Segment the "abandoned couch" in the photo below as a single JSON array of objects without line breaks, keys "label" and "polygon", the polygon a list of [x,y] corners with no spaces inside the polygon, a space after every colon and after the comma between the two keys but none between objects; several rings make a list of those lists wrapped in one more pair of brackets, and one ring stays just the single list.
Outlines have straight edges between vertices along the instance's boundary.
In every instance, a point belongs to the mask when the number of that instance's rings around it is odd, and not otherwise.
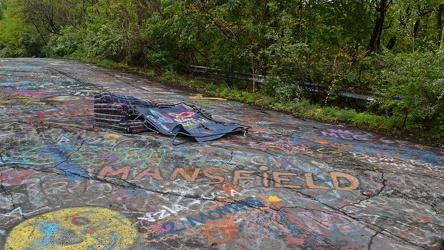
[{"label": "abandoned couch", "polygon": [[192,104],[183,103],[171,104],[160,104],[156,101],[150,100],[145,101],[131,96],[122,95],[106,91],[102,91],[94,96],[94,126],[102,128],[110,129],[125,133],[141,133],[145,132],[158,133],[175,137],[180,136],[191,137],[200,142],[218,139],[223,136],[230,133],[247,132],[249,127],[233,123],[226,123],[213,120],[210,115],[206,113]]}]

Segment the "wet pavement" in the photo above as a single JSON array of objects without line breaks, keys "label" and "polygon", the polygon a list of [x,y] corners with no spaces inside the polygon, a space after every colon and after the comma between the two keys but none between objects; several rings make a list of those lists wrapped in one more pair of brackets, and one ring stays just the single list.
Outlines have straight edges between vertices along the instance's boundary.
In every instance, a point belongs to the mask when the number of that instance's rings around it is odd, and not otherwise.
[{"label": "wet pavement", "polygon": [[[444,150],[343,126],[298,119],[293,116],[232,101],[207,97],[174,89],[138,76],[71,60],[39,59],[0,59],[0,249],[293,249],[442,249],[444,232]],[[201,106],[217,120],[252,126],[248,133],[230,135],[218,140],[199,143],[187,140],[175,146],[171,137],[158,134],[125,134],[93,127],[93,95],[102,90],[170,103],[183,101]]]}]

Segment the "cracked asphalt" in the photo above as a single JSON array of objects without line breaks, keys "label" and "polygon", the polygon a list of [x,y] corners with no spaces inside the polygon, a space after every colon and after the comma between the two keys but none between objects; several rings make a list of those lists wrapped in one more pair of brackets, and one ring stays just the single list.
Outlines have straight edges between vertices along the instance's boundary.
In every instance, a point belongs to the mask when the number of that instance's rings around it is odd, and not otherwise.
[{"label": "cracked asphalt", "polygon": [[[189,93],[154,82],[138,75],[101,68],[90,64],[67,60],[29,58],[25,59],[0,59],[0,249],[287,249],[444,249],[444,150],[345,126],[298,119],[290,115],[231,101]],[[184,139],[180,145],[173,145],[173,138],[158,134],[127,134],[93,127],[93,95],[101,90],[169,103],[187,102],[202,107],[216,120],[251,126],[247,134],[233,134],[214,141],[200,143]]]}]

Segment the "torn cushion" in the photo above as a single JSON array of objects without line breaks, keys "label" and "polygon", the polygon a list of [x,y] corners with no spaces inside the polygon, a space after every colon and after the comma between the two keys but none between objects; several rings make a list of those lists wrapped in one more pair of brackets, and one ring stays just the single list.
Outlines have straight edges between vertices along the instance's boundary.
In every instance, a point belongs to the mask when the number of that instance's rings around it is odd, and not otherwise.
[{"label": "torn cushion", "polygon": [[151,108],[137,107],[138,112],[143,115],[143,116],[150,125],[157,129],[160,133],[168,135],[180,135],[192,137],[198,141],[208,141],[217,139],[229,133],[240,132],[246,132],[247,128],[241,125],[233,123],[223,123],[217,122],[208,117],[201,111],[190,106],[182,104],[179,104],[172,107],[164,108]]}]

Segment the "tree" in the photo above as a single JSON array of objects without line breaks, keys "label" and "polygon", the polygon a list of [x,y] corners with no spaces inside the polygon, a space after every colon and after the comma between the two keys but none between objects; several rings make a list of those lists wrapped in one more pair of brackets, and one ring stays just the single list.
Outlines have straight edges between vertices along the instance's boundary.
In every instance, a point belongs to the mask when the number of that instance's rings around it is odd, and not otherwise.
[{"label": "tree", "polygon": [[6,9],[6,2],[8,1],[4,0],[0,0],[0,20],[3,19],[3,14]]},{"label": "tree", "polygon": [[374,25],[370,40],[367,47],[367,54],[369,54],[376,51],[376,50],[380,50],[381,46],[381,38],[385,23],[386,15],[389,8],[392,4],[394,0],[379,0],[374,2],[374,5],[376,17],[374,23]]},{"label": "tree", "polygon": [[443,18],[444,10],[444,4],[440,3],[438,7],[437,18],[437,23],[438,37],[440,41],[439,46],[440,50],[441,49],[443,48],[444,34],[444,27],[442,19]]}]

